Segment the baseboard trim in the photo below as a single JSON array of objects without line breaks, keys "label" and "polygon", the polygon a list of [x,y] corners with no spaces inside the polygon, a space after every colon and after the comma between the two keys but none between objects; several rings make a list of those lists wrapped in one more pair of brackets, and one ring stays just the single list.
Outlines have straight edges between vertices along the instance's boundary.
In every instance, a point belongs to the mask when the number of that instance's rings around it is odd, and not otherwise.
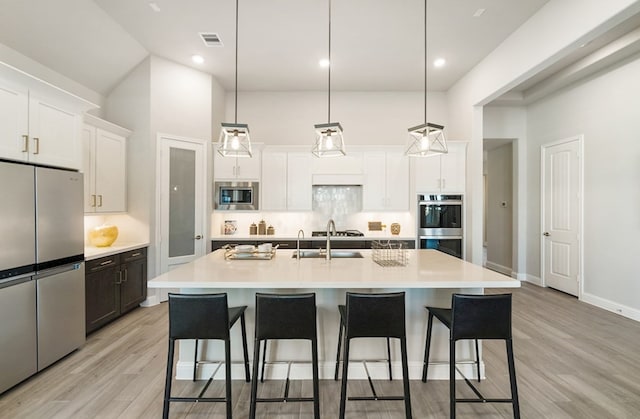
[{"label": "baseboard trim", "polygon": [[523,274],[525,275],[525,278],[520,280],[523,280],[527,282],[538,286],[543,287],[543,284],[541,278],[539,277],[527,274]]},{"label": "baseboard trim", "polygon": [[640,321],[640,310],[635,309],[600,297],[587,293],[582,293],[581,301],[591,304],[598,307],[636,321]]},{"label": "baseboard trim", "polygon": [[509,267],[504,266],[499,264],[488,261],[485,263],[485,267],[511,277],[512,273],[512,269]]},{"label": "baseboard trim", "polygon": [[[428,380],[449,380],[449,364],[444,362],[429,363]],[[291,365],[290,380],[308,380],[312,379],[310,363],[296,363]],[[287,364],[282,362],[277,364],[266,364],[265,369],[265,379],[285,379],[287,374]],[[383,380],[388,379],[388,368],[386,363],[378,362],[368,362],[367,367],[373,380]],[[191,380],[193,376],[193,362],[178,361],[174,371],[177,380]],[[362,362],[352,361],[349,367],[349,379],[360,380],[366,380],[367,376]],[[319,369],[319,379],[333,379],[335,371],[335,362],[320,362]],[[216,370],[217,364],[200,364],[197,373],[197,380],[208,379]],[[423,363],[409,363],[409,379],[414,380],[421,380]],[[460,362],[458,367],[468,379],[476,378],[475,365],[469,362]],[[234,362],[232,366],[232,379],[237,380],[243,380],[245,376],[243,364]],[[392,361],[392,371],[394,380],[402,377],[401,363]],[[216,373],[215,380],[224,380],[225,372],[223,365]],[[484,364],[481,360],[481,374],[484,379]]]}]

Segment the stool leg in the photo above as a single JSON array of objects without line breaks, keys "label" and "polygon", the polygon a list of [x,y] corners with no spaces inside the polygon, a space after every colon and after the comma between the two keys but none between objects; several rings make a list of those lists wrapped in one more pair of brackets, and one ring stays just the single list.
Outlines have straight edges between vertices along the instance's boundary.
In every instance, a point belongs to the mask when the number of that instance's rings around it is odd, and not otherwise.
[{"label": "stool leg", "polygon": [[194,359],[193,375],[193,379],[194,383],[196,380],[197,370],[198,360],[197,362],[198,346],[198,339],[195,340]]},{"label": "stool leg", "polygon": [[392,366],[391,362],[390,343],[390,338],[388,337],[386,338],[387,342],[387,356],[389,375],[389,380],[392,381]]},{"label": "stool leg", "polygon": [[405,411],[406,419],[412,419],[411,401],[410,392],[409,380],[408,365],[407,352],[406,337],[402,337],[400,340],[401,346],[401,352],[403,375],[404,397],[405,407]]},{"label": "stool leg", "polygon": [[479,382],[481,382],[480,368],[479,357],[479,346],[478,341],[479,340],[475,339],[475,346],[476,360],[477,380]]},{"label": "stool leg", "polygon": [[456,393],[455,395],[456,387],[455,372],[456,358],[455,341],[450,338],[450,358],[449,362],[450,374],[450,418],[455,419],[456,415]]},{"label": "stool leg", "polygon": [[513,407],[514,415],[514,419],[519,419],[520,417],[519,404],[517,386],[516,380],[515,365],[514,361],[512,340],[507,338],[506,342],[507,356],[511,389],[511,395]]},{"label": "stool leg", "polygon": [[261,371],[261,375],[260,382],[263,383],[264,381],[264,374],[266,362],[267,342],[269,341],[265,339],[264,342],[263,354]]},{"label": "stool leg", "polygon": [[348,373],[349,355],[349,351],[350,341],[347,337],[344,343],[343,366],[342,376],[341,391],[340,404],[339,419],[344,419],[345,413],[346,404],[347,396],[347,381]]},{"label": "stool leg", "polygon": [[231,371],[232,367],[231,360],[231,349],[230,340],[228,337],[225,341],[225,379],[226,401],[226,413],[227,419],[232,419],[232,376]]},{"label": "stool leg", "polygon": [[317,338],[312,340],[312,363],[313,385],[314,411],[314,419],[320,419],[320,410],[319,387],[318,357]]},{"label": "stool leg", "polygon": [[251,388],[250,411],[250,419],[255,419],[256,413],[257,396],[258,374],[258,367],[260,356],[260,349],[261,341],[255,339],[254,342],[253,370],[253,379],[251,383]]},{"label": "stool leg", "polygon": [[175,341],[172,339],[169,340],[168,355],[166,375],[165,388],[163,408],[163,419],[168,419],[169,415],[170,398],[171,390],[172,377],[173,365],[174,351]]},{"label": "stool leg", "polygon": [[340,319],[339,332],[337,348],[335,369],[334,380],[337,381],[338,379],[339,368],[340,358],[340,354],[342,341],[343,329],[344,324],[342,318],[342,316]]},{"label": "stool leg", "polygon": [[433,318],[434,316],[429,311],[428,321],[427,334],[426,338],[425,351],[423,365],[422,382],[427,382],[427,375],[429,359],[430,348]]},{"label": "stool leg", "polygon": [[245,371],[245,381],[250,383],[250,371],[248,353],[246,326],[244,313],[240,316],[241,324],[242,337]]}]

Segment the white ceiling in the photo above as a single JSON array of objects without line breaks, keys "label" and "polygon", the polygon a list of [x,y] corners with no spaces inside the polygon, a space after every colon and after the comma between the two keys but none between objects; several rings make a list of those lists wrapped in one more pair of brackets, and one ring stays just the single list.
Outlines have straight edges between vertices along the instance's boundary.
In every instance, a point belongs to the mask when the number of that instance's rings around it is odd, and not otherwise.
[{"label": "white ceiling", "polygon": [[[91,89],[105,96],[133,68],[150,53],[213,74],[228,91],[234,87],[235,0],[153,0],[162,11],[154,12],[149,6],[149,0],[0,0],[0,42]],[[423,90],[424,83],[424,0],[332,0],[332,90],[384,91]],[[319,67],[318,61],[327,56],[328,38],[328,0],[239,0],[239,90],[321,90],[327,87],[327,70]],[[428,91],[445,91],[549,0],[428,0],[427,21]],[[219,34],[225,47],[206,48],[197,32],[214,32]],[[436,70],[431,64],[436,57],[447,58],[447,66]],[[189,58],[194,54],[204,55],[206,62],[200,66],[193,64]],[[473,16],[478,9],[486,9],[480,17]]]}]

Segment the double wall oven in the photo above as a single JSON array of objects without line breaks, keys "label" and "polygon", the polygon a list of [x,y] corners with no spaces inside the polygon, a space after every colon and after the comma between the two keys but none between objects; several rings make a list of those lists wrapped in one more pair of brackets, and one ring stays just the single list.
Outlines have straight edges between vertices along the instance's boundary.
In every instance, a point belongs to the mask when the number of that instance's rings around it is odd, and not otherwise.
[{"label": "double wall oven", "polygon": [[424,249],[435,249],[459,258],[463,258],[463,199],[462,195],[428,195],[418,195],[418,232],[419,248]]}]

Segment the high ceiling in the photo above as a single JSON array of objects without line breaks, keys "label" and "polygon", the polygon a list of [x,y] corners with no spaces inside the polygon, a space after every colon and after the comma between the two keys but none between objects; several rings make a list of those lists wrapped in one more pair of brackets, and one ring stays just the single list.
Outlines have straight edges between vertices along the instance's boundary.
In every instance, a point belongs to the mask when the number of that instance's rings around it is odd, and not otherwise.
[{"label": "high ceiling", "polygon": [[[213,74],[228,91],[234,87],[235,20],[235,0],[1,0],[0,5],[0,42],[5,45],[103,95],[107,94],[133,68],[150,53]],[[424,0],[332,0],[331,22],[332,26],[332,90],[395,91],[422,90],[424,86]],[[328,0],[239,0],[239,90],[321,90],[327,87],[327,69],[319,66],[319,60],[328,56]],[[427,71],[429,91],[445,91],[549,0],[427,0]],[[224,46],[206,48],[198,32],[217,32]],[[437,69],[431,64],[436,57],[443,57],[448,61],[444,67]],[[206,61],[201,66],[190,61],[193,54],[201,54]],[[149,3],[157,4],[158,12],[152,10]],[[475,17],[480,8],[485,10],[480,16]]]}]

